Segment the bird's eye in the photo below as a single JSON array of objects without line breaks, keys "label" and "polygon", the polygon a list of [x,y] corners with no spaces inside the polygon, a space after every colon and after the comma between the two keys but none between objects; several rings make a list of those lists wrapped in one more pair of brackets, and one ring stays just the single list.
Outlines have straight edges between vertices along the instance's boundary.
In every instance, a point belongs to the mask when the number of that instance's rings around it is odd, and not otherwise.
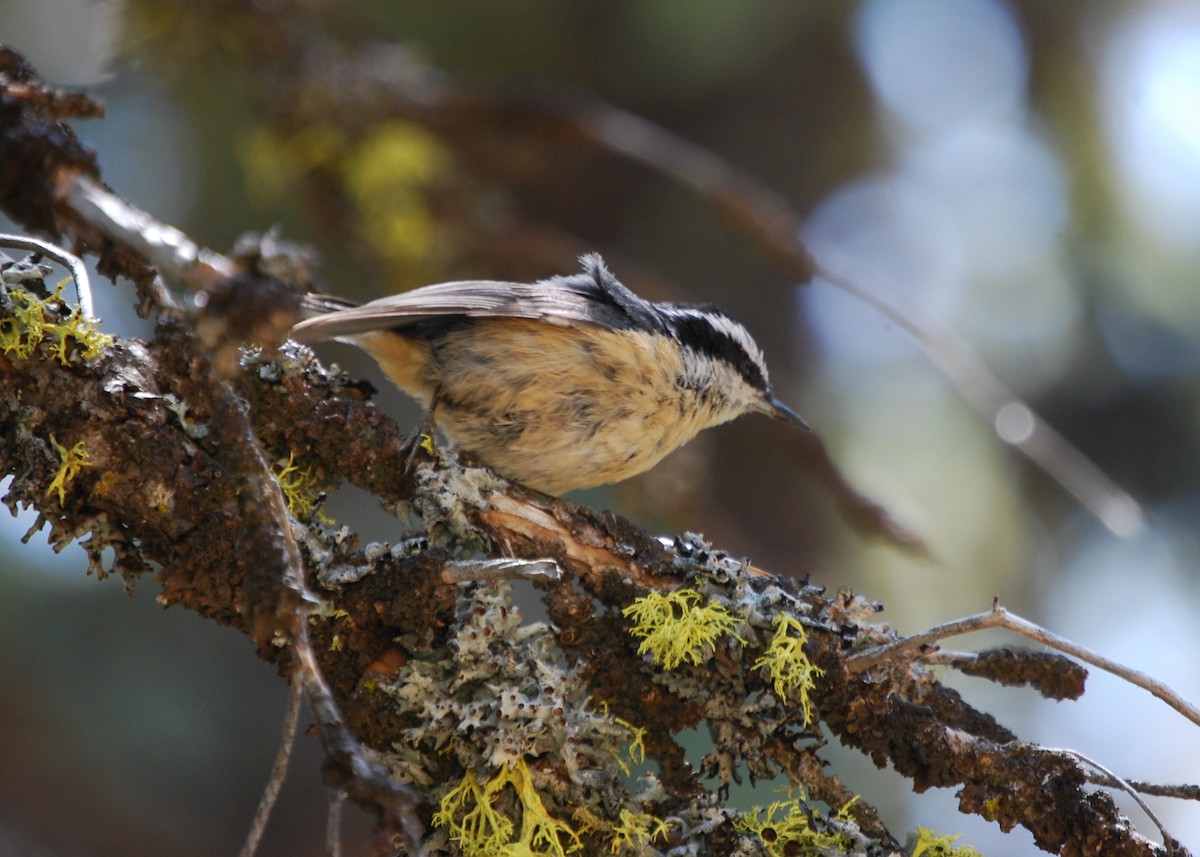
[{"label": "bird's eye", "polygon": [[760,386],[762,382],[762,374],[757,364],[746,355],[738,362],[737,367],[739,373],[746,382],[753,386]]}]

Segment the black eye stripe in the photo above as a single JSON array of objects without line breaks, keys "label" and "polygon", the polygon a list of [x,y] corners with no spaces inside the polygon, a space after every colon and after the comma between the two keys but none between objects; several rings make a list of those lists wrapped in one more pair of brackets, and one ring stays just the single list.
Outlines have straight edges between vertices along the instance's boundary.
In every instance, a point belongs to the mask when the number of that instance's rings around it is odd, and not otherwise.
[{"label": "black eye stripe", "polygon": [[[666,311],[668,323],[680,344],[685,347],[727,363],[752,387],[766,391],[768,385],[756,347],[741,327],[718,310],[706,308],[672,307]],[[731,334],[730,330],[741,331],[747,342]],[[754,353],[747,349],[753,347]]]}]

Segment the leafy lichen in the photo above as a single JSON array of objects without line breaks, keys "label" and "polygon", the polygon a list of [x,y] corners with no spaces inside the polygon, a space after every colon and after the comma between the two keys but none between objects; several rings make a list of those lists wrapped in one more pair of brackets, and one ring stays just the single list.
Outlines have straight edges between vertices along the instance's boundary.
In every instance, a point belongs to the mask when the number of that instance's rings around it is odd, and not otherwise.
[{"label": "leafy lichen", "polygon": [[[578,849],[583,842],[606,849],[619,839],[623,850],[658,835],[652,806],[629,790],[632,767],[645,761],[644,730],[574,694],[570,667],[557,652],[544,624],[525,624],[511,600],[511,587],[504,582],[463,589],[454,627],[444,643],[431,646],[431,639],[411,637],[401,639],[414,657],[392,678],[374,681],[371,691],[387,693],[411,725],[389,758],[394,771],[405,780],[429,785],[443,777],[448,759],[462,767],[462,776],[442,795],[434,821],[451,847],[469,855],[562,855]],[[563,802],[563,794],[572,787],[594,796],[593,803]],[[656,793],[657,779],[647,773],[647,793]],[[429,854],[444,853],[431,844]]]}]

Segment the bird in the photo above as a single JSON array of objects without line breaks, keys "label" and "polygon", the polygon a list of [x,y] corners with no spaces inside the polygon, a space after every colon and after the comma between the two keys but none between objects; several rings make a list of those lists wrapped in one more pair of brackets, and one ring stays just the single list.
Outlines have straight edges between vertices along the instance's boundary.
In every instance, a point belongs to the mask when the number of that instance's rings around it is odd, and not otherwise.
[{"label": "bird", "polygon": [[418,401],[453,444],[504,477],[550,495],[622,481],[647,470],[702,431],[748,413],[758,413],[808,429],[807,423],[774,396],[763,354],[745,327],[715,306],[643,300],[618,281],[596,253],[581,257],[582,272],[525,283],[479,280],[440,283],[360,304],[327,295],[309,294],[303,301],[304,318],[291,331],[291,339],[307,345],[327,340],[348,341],[369,353],[398,388]]}]

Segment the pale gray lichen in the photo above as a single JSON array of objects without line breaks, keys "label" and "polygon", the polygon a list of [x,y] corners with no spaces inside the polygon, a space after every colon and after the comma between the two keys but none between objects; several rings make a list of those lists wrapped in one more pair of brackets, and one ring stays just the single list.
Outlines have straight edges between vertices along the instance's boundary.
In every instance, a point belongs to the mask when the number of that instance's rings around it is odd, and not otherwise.
[{"label": "pale gray lichen", "polygon": [[453,752],[467,768],[483,763],[496,767],[548,753],[561,758],[572,779],[588,768],[606,770],[614,764],[613,752],[628,747],[634,736],[630,729],[570,694],[577,685],[556,650],[550,629],[543,622],[523,626],[521,613],[511,602],[511,587],[503,582],[482,587],[468,586],[460,600],[455,631],[443,652],[420,653],[390,681],[378,683],[378,690],[390,694],[400,705],[400,712],[414,715],[418,725],[407,731],[407,739],[413,746],[431,740],[438,749],[453,738]]},{"label": "pale gray lichen", "polygon": [[[373,690],[391,696],[396,713],[413,723],[386,762],[404,780],[425,784],[445,777],[443,755],[451,756],[466,772],[463,781],[444,786],[440,797],[448,826],[462,809],[463,789],[473,790],[473,800],[495,800],[497,813],[529,813],[529,795],[519,796],[524,786],[537,792],[537,804],[569,840],[578,831],[625,843],[628,836],[639,842],[633,819],[650,819],[643,802],[630,791],[632,767],[642,761],[640,729],[610,714],[579,693],[579,683],[562,658],[552,631],[545,623],[523,624],[521,612],[513,605],[510,584],[500,583],[462,585],[453,630],[443,647],[429,649],[427,640],[403,639],[413,658],[389,680],[376,682]],[[646,773],[639,786],[641,794],[663,794],[653,773]],[[449,840],[436,834],[426,845],[430,853],[440,853]],[[625,853],[659,853],[630,846]],[[465,835],[455,828],[452,838]]]},{"label": "pale gray lichen", "polygon": [[415,493],[411,505],[411,512],[419,518],[431,543],[435,545],[453,544],[461,553],[468,553],[478,545],[479,530],[471,521],[471,511],[488,508],[490,497],[503,490],[503,483],[489,470],[482,467],[470,467],[454,463],[447,464],[436,458],[418,462],[414,468]]}]

